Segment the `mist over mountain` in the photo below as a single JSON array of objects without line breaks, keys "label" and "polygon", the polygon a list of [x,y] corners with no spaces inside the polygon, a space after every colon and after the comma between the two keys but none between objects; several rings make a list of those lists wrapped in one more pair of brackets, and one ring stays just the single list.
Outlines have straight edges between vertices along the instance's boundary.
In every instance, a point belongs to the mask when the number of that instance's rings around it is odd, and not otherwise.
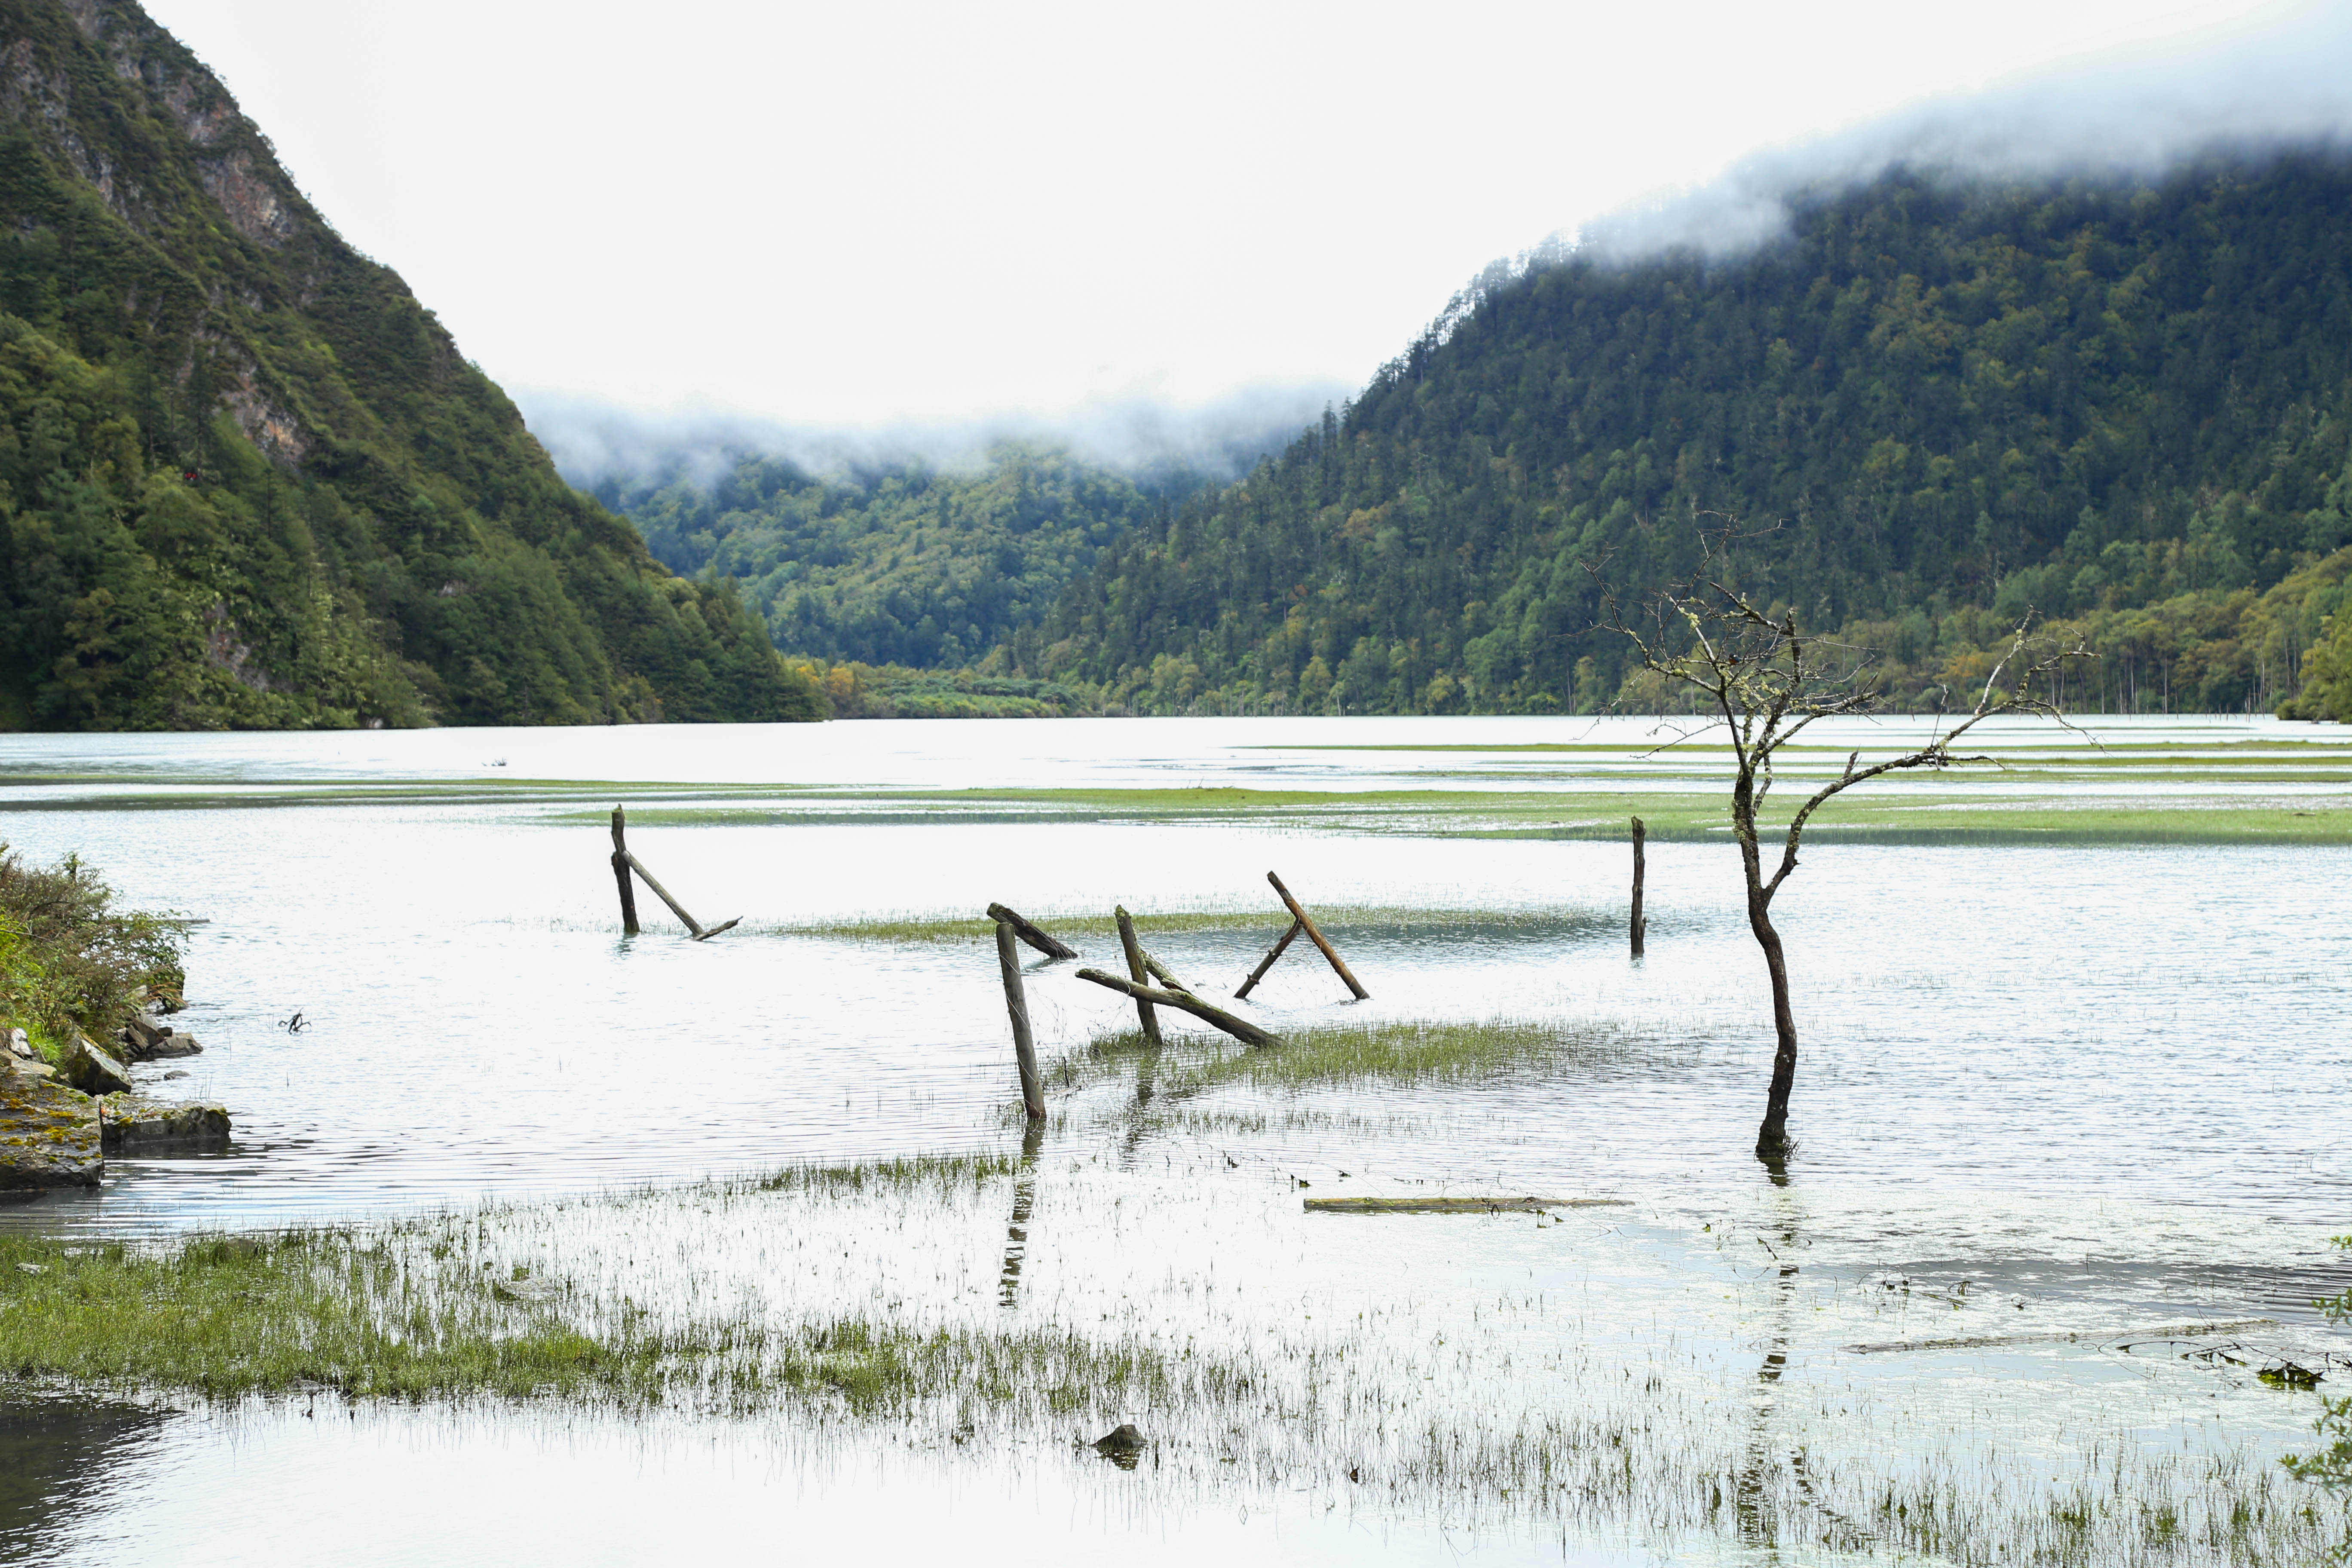
[{"label": "mist over mountain", "polygon": [[563,481],[515,409],[391,270],[354,252],[308,202],[215,76],[128,0],[0,0],[0,728],[197,728],[812,718],[824,706],[805,678],[785,668],[730,588],[674,577],[625,524]]},{"label": "mist over mountain", "polygon": [[1349,405],[1244,479],[1122,535],[1042,624],[1011,637],[985,668],[1093,686],[1139,711],[1582,711],[1659,703],[1619,639],[1600,631],[1600,573],[1622,595],[1639,595],[1691,568],[1710,517],[1735,516],[1764,533],[1736,563],[1749,589],[1884,655],[1897,693],[1920,700],[1991,668],[1988,647],[2024,614],[2063,617],[2104,655],[2075,699],[2105,710],[2247,710],[2352,701],[2328,671],[2352,542],[2346,392],[2352,384],[2352,164],[2329,142],[2295,150],[2226,149],[2145,179],[2116,171],[2024,179],[1897,166],[1858,186],[1836,179],[1780,194],[1787,232],[1728,246],[1552,247],[1492,269]]}]

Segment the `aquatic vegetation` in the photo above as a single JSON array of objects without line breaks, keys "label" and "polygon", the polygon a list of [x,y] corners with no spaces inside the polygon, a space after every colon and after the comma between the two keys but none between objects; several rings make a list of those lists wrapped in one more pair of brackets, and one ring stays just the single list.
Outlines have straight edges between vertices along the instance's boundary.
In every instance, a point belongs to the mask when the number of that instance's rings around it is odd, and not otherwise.
[{"label": "aquatic vegetation", "polygon": [[[1317,906],[1318,924],[1337,932],[1412,935],[1459,930],[1546,927],[1593,919],[1591,911],[1357,905]],[[755,924],[745,929],[760,934],[898,943],[992,942],[994,922],[985,917],[930,916],[910,913],[799,924]],[[1237,931],[1273,938],[1286,925],[1289,916],[1275,909],[1229,909],[1137,912],[1132,917],[1136,930],[1144,936]],[[1055,934],[1116,942],[1116,928],[1108,912],[1045,912],[1034,917]]]}]

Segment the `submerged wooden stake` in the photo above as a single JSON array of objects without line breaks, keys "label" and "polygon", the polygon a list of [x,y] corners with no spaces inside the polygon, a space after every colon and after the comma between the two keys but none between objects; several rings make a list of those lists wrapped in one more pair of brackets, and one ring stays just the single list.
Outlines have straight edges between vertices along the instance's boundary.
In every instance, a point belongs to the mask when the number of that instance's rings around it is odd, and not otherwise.
[{"label": "submerged wooden stake", "polygon": [[1348,986],[1357,1000],[1368,999],[1369,994],[1357,980],[1334,948],[1297,901],[1288,891],[1276,873],[1269,871],[1266,878],[1280,897],[1298,925],[1321,952],[1336,973]]},{"label": "submerged wooden stake", "polygon": [[996,929],[996,942],[1007,1007],[1013,1033],[1020,1085],[1026,1114],[1033,1121],[1044,1118],[1046,1113],[1021,973],[1014,929],[1009,921],[999,921]]},{"label": "submerged wooden stake", "polygon": [[616,805],[611,817],[611,832],[614,847],[611,863],[616,879],[625,934],[635,935],[640,932],[625,836],[625,821],[624,809]]},{"label": "submerged wooden stake", "polygon": [[1140,953],[1143,963],[1148,973],[1160,981],[1171,989],[1191,994],[1192,990],[1153,955],[1146,951]]},{"label": "submerged wooden stake", "polygon": [[1633,862],[1630,926],[1631,955],[1636,957],[1643,956],[1646,922],[1643,911],[1644,854],[1645,828],[1641,817],[1631,817]]},{"label": "submerged wooden stake", "polygon": [[[1141,985],[1147,979],[1146,962],[1130,917],[1123,906],[1115,907],[1115,921],[1131,981]],[[1141,1033],[1149,1045],[1158,1048],[1162,1043],[1152,1004],[1139,998],[1136,1002]]]},{"label": "submerged wooden stake", "polygon": [[1273,945],[1234,994],[1236,999],[1245,999],[1253,989],[1256,986],[1303,929],[1295,919],[1282,935]]},{"label": "submerged wooden stake", "polygon": [[1242,1018],[1220,1009],[1188,992],[1150,988],[1092,968],[1077,971],[1077,977],[1141,1000],[1187,1012],[1254,1046],[1276,1046],[1281,1044],[1280,1037]]},{"label": "submerged wooden stake", "polygon": [[623,851],[623,858],[628,866],[662,900],[688,929],[694,941],[706,941],[739,924],[740,916],[715,927],[704,928],[693,918],[634,855]]},{"label": "submerged wooden stake", "polygon": [[1009,926],[1022,942],[1055,959],[1060,960],[1072,959],[1077,956],[1075,951],[1002,903],[992,902],[986,909],[987,915],[1001,925]]}]

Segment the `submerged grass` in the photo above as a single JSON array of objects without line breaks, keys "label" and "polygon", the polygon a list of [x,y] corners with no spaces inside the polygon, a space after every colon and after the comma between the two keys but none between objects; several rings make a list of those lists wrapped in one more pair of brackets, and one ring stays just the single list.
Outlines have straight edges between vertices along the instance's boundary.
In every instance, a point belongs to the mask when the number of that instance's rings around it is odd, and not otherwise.
[{"label": "submerged grass", "polygon": [[1622,1062],[1638,1054],[1640,1044],[1630,1031],[1609,1024],[1575,1025],[1500,1019],[1482,1021],[1405,1020],[1307,1029],[1287,1035],[1280,1047],[1255,1048],[1195,1044],[1196,1037],[1156,1050],[1132,1029],[1102,1037],[1048,1065],[1047,1077],[1056,1089],[1076,1089],[1150,1058],[1156,1095],[1166,1101],[1231,1085],[1287,1093],[1353,1084],[1461,1086]]},{"label": "submerged grass", "polygon": [[[1500,929],[1582,923],[1593,918],[1591,911],[1573,910],[1520,910],[1360,905],[1318,905],[1313,911],[1318,927],[1342,933],[1419,935],[1480,928]],[[743,929],[760,934],[905,943],[992,941],[994,925],[988,918],[907,913],[794,924],[756,924]],[[1134,913],[1131,920],[1141,935],[1225,931],[1251,932],[1273,940],[1287,925],[1290,917],[1279,909],[1229,909]],[[1107,912],[1024,911],[1054,935],[1115,940],[1115,922]]]}]

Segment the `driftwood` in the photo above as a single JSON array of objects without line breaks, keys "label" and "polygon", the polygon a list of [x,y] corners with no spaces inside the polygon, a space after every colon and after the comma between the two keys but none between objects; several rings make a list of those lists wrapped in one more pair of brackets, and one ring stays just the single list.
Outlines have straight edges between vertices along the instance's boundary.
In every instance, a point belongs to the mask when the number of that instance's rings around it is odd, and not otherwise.
[{"label": "driftwood", "polygon": [[1281,1044],[1280,1037],[1242,1018],[1220,1009],[1186,991],[1156,989],[1090,968],[1077,971],[1077,978],[1108,987],[1141,1001],[1186,1012],[1253,1046],[1276,1046]]},{"label": "driftwood", "polygon": [[1266,878],[1293,916],[1295,921],[1321,952],[1336,973],[1348,986],[1357,1000],[1368,999],[1369,994],[1299,903],[1288,891],[1276,873],[1269,871]]},{"label": "driftwood", "polygon": [[1641,818],[1634,816],[1631,818],[1633,863],[1630,925],[1631,956],[1643,956],[1646,925],[1643,906],[1645,827]]},{"label": "driftwood", "polygon": [[[1136,934],[1131,918],[1123,906],[1115,908],[1115,921],[1131,982],[1141,985],[1147,979],[1146,959]],[[1139,998],[1136,1002],[1140,1031],[1149,1045],[1158,1048],[1162,1043],[1152,1004]]]},{"label": "driftwood", "polygon": [[709,928],[701,927],[693,918],[634,855],[624,851],[623,858],[627,865],[688,929],[694,941],[706,941],[739,924],[740,916]]},{"label": "driftwood", "polygon": [[640,931],[625,837],[625,822],[624,808],[616,805],[611,817],[611,831],[614,847],[611,862],[616,879],[625,934],[636,936]]},{"label": "driftwood", "polygon": [[2114,1332],[2093,1331],[2043,1332],[1859,1343],[1839,1347],[1846,1353],[1877,1353],[1895,1352],[1957,1350],[2038,1343],[2107,1342],[2112,1341],[2203,1337],[2279,1326],[2276,1320],[2255,1319],[2214,1322],[2177,1324]]},{"label": "driftwood", "polygon": [[1013,1034],[1021,1090],[1027,1116],[1034,1121],[1044,1118],[1046,1113],[1031,1030],[1013,929],[1010,922],[1000,921],[996,928],[996,945]]},{"label": "driftwood", "polygon": [[1307,1212],[1353,1214],[1397,1214],[1420,1213],[1460,1214],[1541,1213],[1555,1209],[1628,1205],[1629,1200],[1586,1198],[1569,1199],[1528,1196],[1521,1197],[1441,1197],[1408,1198],[1354,1197],[1304,1200]]},{"label": "driftwood", "polygon": [[1013,910],[1000,903],[992,902],[987,908],[987,915],[1001,925],[1010,927],[1020,941],[1058,961],[1078,957],[1076,952]]},{"label": "driftwood", "polygon": [[1295,920],[1265,955],[1238,989],[1234,994],[1237,999],[1245,999],[1253,989],[1256,986],[1302,930],[1301,925]]}]

